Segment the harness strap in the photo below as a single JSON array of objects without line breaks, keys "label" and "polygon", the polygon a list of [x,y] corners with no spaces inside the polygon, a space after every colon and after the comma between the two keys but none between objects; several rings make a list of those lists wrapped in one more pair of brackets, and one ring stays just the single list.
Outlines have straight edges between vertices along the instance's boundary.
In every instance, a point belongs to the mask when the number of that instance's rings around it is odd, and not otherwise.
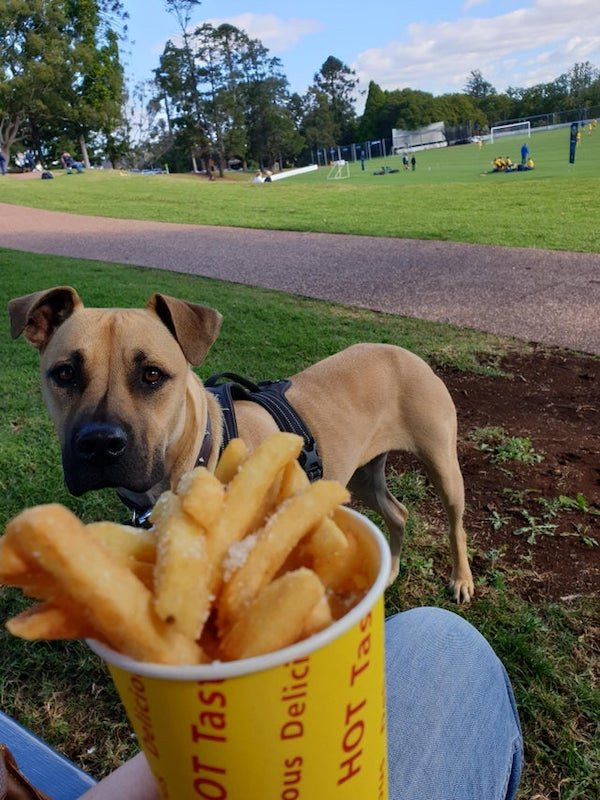
[{"label": "harness strap", "polygon": [[[223,449],[231,438],[237,437],[237,425],[235,421],[234,400],[248,400],[261,405],[273,418],[280,430],[297,434],[303,438],[304,444],[298,460],[311,482],[321,478],[323,474],[322,463],[315,440],[303,419],[284,396],[291,383],[289,379],[274,381],[264,381],[256,384],[234,373],[224,372],[209,377],[204,383],[205,387],[216,396],[222,406],[224,425]],[[228,383],[221,383],[224,379]]]},{"label": "harness strap", "polygon": [[[223,425],[221,453],[231,439],[238,437],[238,431],[236,418],[233,404],[232,389],[233,384],[229,383],[214,385],[205,383],[205,389],[215,396],[219,403],[222,415]],[[207,380],[209,381],[219,376],[212,376]]]},{"label": "harness strap", "polygon": [[[234,373],[224,372],[209,377],[204,383],[205,388],[216,397],[221,408],[223,420],[223,435],[220,449],[221,453],[230,440],[238,436],[238,431],[234,407],[234,400],[248,400],[261,405],[273,418],[280,430],[301,435],[305,443],[297,459],[311,482],[322,478],[323,474],[322,462],[316,443],[306,423],[285,397],[285,393],[291,384],[291,380],[266,381],[255,384]],[[117,492],[120,499],[132,512],[131,524],[137,527],[150,527],[149,516],[154,501],[145,493],[136,493],[120,487]],[[199,454],[194,466],[207,465],[213,444],[212,428],[209,415],[207,418],[207,424]]]}]

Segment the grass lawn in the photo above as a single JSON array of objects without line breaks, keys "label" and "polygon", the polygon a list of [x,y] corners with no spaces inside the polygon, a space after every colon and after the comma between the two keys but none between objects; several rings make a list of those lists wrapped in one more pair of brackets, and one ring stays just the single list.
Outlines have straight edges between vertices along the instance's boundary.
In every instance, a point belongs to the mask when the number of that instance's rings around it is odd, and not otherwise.
[{"label": "grass lawn", "polygon": [[[505,663],[515,689],[527,743],[527,759],[520,800],[597,800],[600,750],[597,734],[600,700],[594,670],[598,660],[591,637],[582,635],[598,624],[598,607],[585,597],[567,604],[526,601],[509,590],[511,576],[490,559],[488,568],[477,575],[478,595],[470,607],[457,609],[450,601],[445,586],[450,568],[447,540],[426,527],[418,513],[434,498],[417,470],[391,478],[411,511],[399,581],[387,591],[388,612],[428,603],[457,610],[479,628]],[[433,363],[451,362],[461,369],[488,370],[500,352],[527,344],[449,326],[406,319],[190,276],[102,263],[0,251],[3,270],[0,304],[3,327],[7,331],[6,301],[15,296],[60,283],[74,285],[87,305],[140,305],[156,290],[217,307],[225,317],[222,334],[199,372],[202,377],[227,368],[255,379],[283,377],[355,341],[386,341],[408,347]],[[0,632],[0,706],[99,777],[137,749],[106,671],[81,643],[25,643]],[[51,501],[63,502],[86,520],[105,518],[122,519],[125,513],[109,491],[72,499],[63,487],[58,445],[40,398],[37,353],[23,341],[11,342],[6,334],[0,341],[4,391],[0,417],[0,456],[3,466],[0,497],[0,526],[25,506]],[[25,604],[13,590],[0,589],[0,619],[6,619]],[[69,177],[75,187],[99,187],[106,176]],[[252,187],[251,191],[271,192],[272,187]],[[507,181],[519,176],[492,176]],[[242,184],[232,190],[251,190]]]},{"label": "grass lawn", "polygon": [[[224,180],[209,182],[204,177],[189,175],[149,176],[108,171],[90,171],[81,175],[68,175],[57,169],[55,181],[25,180],[13,176],[0,180],[0,201],[40,208],[113,217],[201,224],[444,240],[592,252],[600,252],[600,227],[592,222],[599,214],[598,183],[600,176],[600,130],[589,136],[584,131],[574,166],[568,163],[569,128],[532,134],[529,145],[537,166],[532,172],[491,174],[491,160],[498,155],[509,155],[517,163],[523,137],[509,137],[478,149],[474,144],[417,153],[417,171],[402,171],[400,155],[368,162],[364,173],[358,163],[350,165],[348,179],[328,181],[329,168],[268,184],[251,184],[251,175],[232,173]],[[373,175],[383,164],[401,171],[383,176]]]}]

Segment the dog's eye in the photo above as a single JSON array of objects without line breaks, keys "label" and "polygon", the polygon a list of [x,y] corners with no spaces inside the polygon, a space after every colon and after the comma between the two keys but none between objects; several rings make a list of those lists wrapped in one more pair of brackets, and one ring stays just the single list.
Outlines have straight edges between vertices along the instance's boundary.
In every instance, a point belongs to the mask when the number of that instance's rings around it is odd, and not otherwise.
[{"label": "dog's eye", "polygon": [[146,384],[151,386],[155,386],[159,384],[164,380],[165,374],[159,368],[152,366],[147,366],[143,369],[142,376],[142,381]]},{"label": "dog's eye", "polygon": [[75,379],[75,371],[71,365],[67,364],[62,364],[54,368],[51,373],[52,378],[59,386],[68,386],[73,384]]}]

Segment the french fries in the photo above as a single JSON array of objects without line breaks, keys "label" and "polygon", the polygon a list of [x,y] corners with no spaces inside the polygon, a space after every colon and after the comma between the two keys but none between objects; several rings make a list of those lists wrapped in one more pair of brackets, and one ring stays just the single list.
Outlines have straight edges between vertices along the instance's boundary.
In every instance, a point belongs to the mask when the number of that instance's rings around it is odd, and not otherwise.
[{"label": "french fries", "polygon": [[323,519],[324,514],[329,514],[341,503],[346,502],[349,498],[347,491],[338,483],[322,480],[307,487],[305,491],[295,495],[282,505],[277,513],[271,516],[262,530],[258,532],[255,544],[248,554],[245,563],[241,565],[222,589],[218,605],[219,628],[225,628],[259,593],[265,586],[269,584],[299,541]]},{"label": "french fries", "polygon": [[297,460],[303,441],[293,434],[277,433],[249,453],[242,440],[233,440],[226,448],[213,475],[201,466],[184,476],[175,490],[163,493],[151,514],[152,530],[140,530],[105,521],[85,525],[64,507],[55,504],[30,508],[10,521],[0,542],[0,582],[21,587],[25,594],[40,601],[6,623],[12,633],[27,639],[94,638],[137,660],[164,663],[189,664],[245,658],[277,650],[323,629],[357,602],[368,583],[356,541],[336,520],[336,510],[350,499],[347,490],[337,483],[323,480],[310,485]]},{"label": "french fries", "polygon": [[152,594],[130,570],[116,559],[88,533],[85,526],[67,509],[57,504],[33,507],[22,513],[9,522],[4,536],[24,560],[54,579],[53,587],[43,599],[60,607],[74,609],[85,618],[91,631],[116,649],[136,659],[154,661],[158,663],[198,663],[204,659],[197,644],[173,630],[159,618],[154,608]]}]

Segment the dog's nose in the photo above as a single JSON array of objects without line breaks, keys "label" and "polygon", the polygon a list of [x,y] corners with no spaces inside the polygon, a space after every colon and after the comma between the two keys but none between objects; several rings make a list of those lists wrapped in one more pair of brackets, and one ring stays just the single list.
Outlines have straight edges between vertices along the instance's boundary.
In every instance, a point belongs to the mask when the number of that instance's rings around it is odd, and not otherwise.
[{"label": "dog's nose", "polygon": [[114,424],[97,422],[98,423],[89,423],[82,427],[76,434],[74,444],[77,454],[86,461],[95,462],[111,461],[117,458],[125,451],[127,444],[127,433],[119,426]]}]

